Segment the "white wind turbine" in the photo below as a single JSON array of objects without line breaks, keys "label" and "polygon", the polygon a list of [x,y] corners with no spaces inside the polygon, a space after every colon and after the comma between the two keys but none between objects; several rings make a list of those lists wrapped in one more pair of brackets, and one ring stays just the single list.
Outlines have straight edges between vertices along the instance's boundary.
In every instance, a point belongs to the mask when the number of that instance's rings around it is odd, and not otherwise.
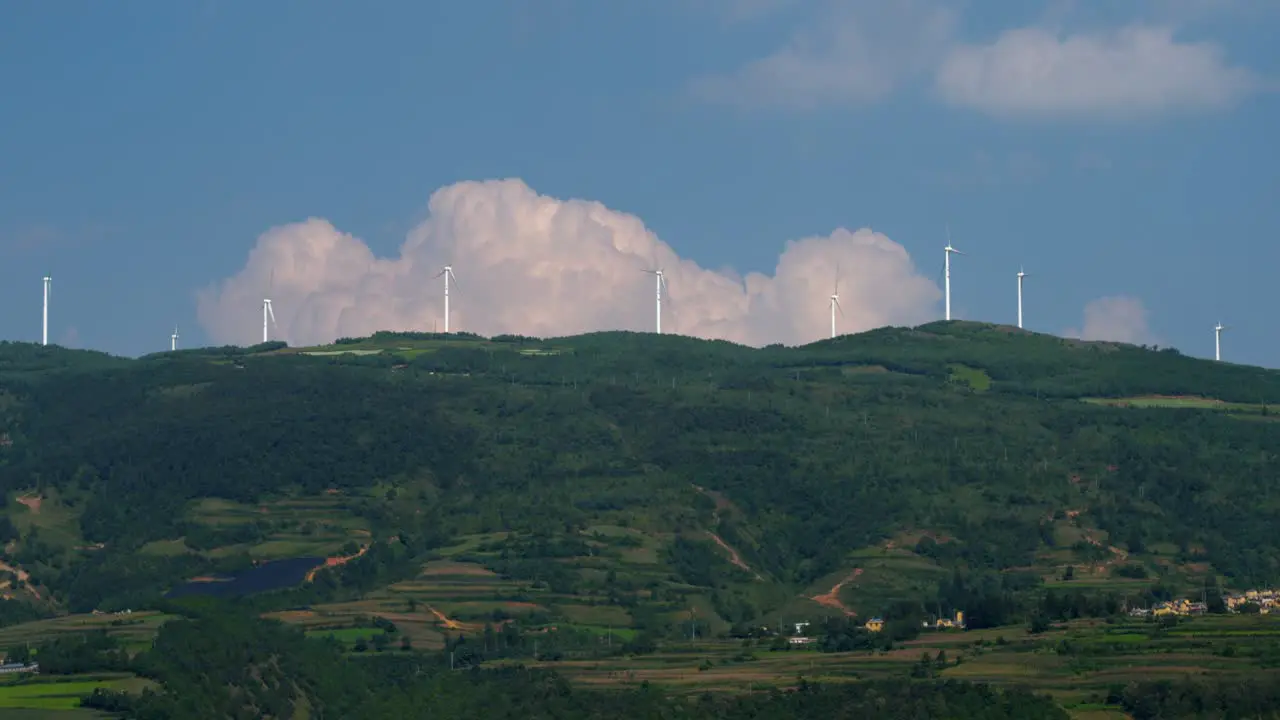
[{"label": "white wind turbine", "polygon": [[435,277],[444,277],[444,299],[445,303],[444,310],[444,334],[450,334],[450,283],[451,279],[456,285],[456,277],[453,272],[451,265],[446,265]]},{"label": "white wind turbine", "polygon": [[50,296],[51,284],[51,277],[47,275],[43,277],[43,303],[42,326],[42,345],[48,346],[48,320]]},{"label": "white wind turbine", "polygon": [[[266,343],[270,341],[269,325],[277,325],[272,306],[272,300],[264,296],[263,303],[262,342]],[[272,271],[269,282],[268,291],[267,295],[269,295],[274,281],[274,271]]]},{"label": "white wind turbine", "polygon": [[1023,329],[1023,281],[1028,275],[1021,267],[1017,275],[1017,327]]},{"label": "white wind turbine", "polygon": [[836,324],[836,316],[837,310],[843,318],[843,311],[838,299],[839,273],[838,264],[837,266],[836,277],[833,292],[830,296],[830,322],[831,326],[830,333],[830,337],[834,339],[837,335]]},{"label": "white wind turbine", "polygon": [[651,270],[647,269],[643,271],[655,275],[656,299],[656,334],[662,334],[662,294],[664,289],[666,289],[666,283],[663,269],[660,268]]},{"label": "white wind turbine", "polygon": [[171,336],[171,351],[177,351],[177,344],[179,336],[177,324],[175,326],[173,333]]},{"label": "white wind turbine", "polygon": [[947,228],[947,244],[944,249],[945,253],[945,263],[944,267],[945,279],[945,320],[951,321],[951,262],[950,258],[953,253],[963,255],[964,253],[952,247],[950,240],[949,225]]},{"label": "white wind turbine", "polygon": [[1221,361],[1221,338],[1223,330],[1230,329],[1219,322],[1215,326],[1215,361]]}]

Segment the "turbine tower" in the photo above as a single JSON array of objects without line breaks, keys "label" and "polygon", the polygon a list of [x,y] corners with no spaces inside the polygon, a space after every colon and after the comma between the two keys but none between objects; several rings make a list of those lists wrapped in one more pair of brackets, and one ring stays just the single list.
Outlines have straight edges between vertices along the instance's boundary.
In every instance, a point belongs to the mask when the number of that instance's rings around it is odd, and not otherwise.
[{"label": "turbine tower", "polygon": [[178,332],[178,328],[175,324],[175,327],[173,333],[171,336],[171,351],[177,351],[177,343],[179,336]]},{"label": "turbine tower", "polygon": [[1215,361],[1221,361],[1221,336],[1223,331],[1230,328],[1218,322],[1215,327]]},{"label": "turbine tower", "polygon": [[952,253],[961,255],[965,254],[951,246],[949,228],[948,226],[947,231],[947,244],[944,249],[945,253],[945,262],[944,266],[945,282],[945,320],[951,321],[951,257]]},{"label": "turbine tower", "polygon": [[48,318],[51,283],[51,277],[47,275],[43,277],[43,304],[42,327],[42,345],[48,346]]},{"label": "turbine tower", "polygon": [[666,283],[663,269],[645,270],[645,272],[655,275],[656,299],[656,334],[662,334],[661,322],[662,320],[662,292],[666,287]]},{"label": "turbine tower", "polygon": [[272,301],[268,298],[263,298],[263,313],[262,342],[266,344],[270,340],[268,320],[272,326],[277,325],[272,306]]},{"label": "turbine tower", "polygon": [[272,306],[272,301],[269,297],[274,287],[274,268],[272,268],[269,277],[268,289],[264,295],[263,304],[262,342],[266,343],[270,341],[269,329],[269,325],[277,325]]},{"label": "turbine tower", "polygon": [[435,277],[444,277],[444,298],[445,302],[444,317],[444,334],[450,334],[450,279],[456,284],[456,277],[453,272],[451,265],[446,265]]},{"label": "turbine tower", "polygon": [[1029,275],[1020,268],[1017,274],[1017,325],[1019,329],[1023,329],[1023,279]]},{"label": "turbine tower", "polygon": [[837,309],[840,313],[843,318],[843,310],[839,303],[838,298],[839,270],[837,265],[837,275],[834,286],[833,292],[830,296],[830,336],[833,340],[837,335],[836,324],[836,317]]}]

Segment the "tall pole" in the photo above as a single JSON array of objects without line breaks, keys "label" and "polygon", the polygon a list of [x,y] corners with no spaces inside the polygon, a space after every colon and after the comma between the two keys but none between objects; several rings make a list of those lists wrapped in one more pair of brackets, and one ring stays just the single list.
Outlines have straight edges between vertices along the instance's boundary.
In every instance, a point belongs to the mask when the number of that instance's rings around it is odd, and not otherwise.
[{"label": "tall pole", "polygon": [[1215,361],[1221,361],[1221,343],[1220,343],[1222,328],[1220,322],[1215,328]]},{"label": "tall pole", "polygon": [[656,334],[662,334],[661,321],[662,279],[663,281],[662,270],[655,271],[656,295]]},{"label": "tall pole", "polygon": [[1023,329],[1023,283],[1024,273],[1020,271],[1017,277],[1017,320],[1019,329]]},{"label": "tall pole", "polygon": [[265,343],[269,342],[269,328],[268,323],[270,300],[268,299],[264,299],[263,304],[263,323],[262,342]]},{"label": "tall pole", "polygon": [[945,275],[945,320],[951,321],[951,286],[950,263],[951,248],[949,244],[945,250],[944,277]]},{"label": "tall pole", "polygon": [[831,300],[830,315],[830,323],[831,325],[830,336],[833,340],[836,336],[836,300],[834,295]]},{"label": "tall pole", "polygon": [[444,329],[444,334],[449,334],[450,330],[450,283],[451,267],[446,265],[444,274],[445,290],[445,306]]},{"label": "tall pole", "polygon": [[42,345],[48,346],[48,321],[49,301],[51,277],[46,275],[43,279],[43,304],[42,327]]}]

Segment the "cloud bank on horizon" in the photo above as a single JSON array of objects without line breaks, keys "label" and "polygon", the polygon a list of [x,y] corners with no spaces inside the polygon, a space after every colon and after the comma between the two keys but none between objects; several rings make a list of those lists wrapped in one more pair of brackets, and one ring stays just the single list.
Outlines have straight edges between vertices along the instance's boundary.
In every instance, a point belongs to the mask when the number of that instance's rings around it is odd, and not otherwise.
[{"label": "cloud bank on horizon", "polygon": [[429,217],[409,233],[396,258],[378,258],[364,242],[318,217],[274,228],[261,235],[241,271],[197,293],[199,321],[214,342],[250,345],[261,340],[261,302],[269,295],[279,326],[271,335],[295,345],[323,344],[345,336],[364,336],[379,330],[426,331],[443,330],[443,280],[435,276],[445,264],[453,265],[458,281],[451,292],[450,329],[489,336],[508,333],[548,337],[603,330],[654,330],[654,277],[643,270],[661,267],[669,284],[663,299],[663,332],[756,345],[808,343],[829,336],[829,297],[840,269],[841,334],[888,325],[914,325],[936,318],[941,292],[934,280],[919,273],[904,247],[872,229],[838,229],[826,236],[787,241],[772,275],[752,272],[742,277],[708,269],[680,256],[633,215],[609,209],[598,202],[541,196],[519,179],[461,182],[440,189],[429,198]]}]

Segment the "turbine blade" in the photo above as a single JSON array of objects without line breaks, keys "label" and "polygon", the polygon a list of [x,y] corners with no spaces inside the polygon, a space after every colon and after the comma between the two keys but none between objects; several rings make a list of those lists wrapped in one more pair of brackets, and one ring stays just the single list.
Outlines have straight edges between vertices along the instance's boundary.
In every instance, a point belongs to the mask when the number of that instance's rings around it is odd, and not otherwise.
[{"label": "turbine blade", "polygon": [[834,304],[839,313],[842,318],[844,315],[842,307],[837,299],[833,299]]},{"label": "turbine blade", "polygon": [[269,302],[267,305],[268,314],[270,318],[271,322],[273,326],[277,324],[276,319],[274,315],[273,307]]}]

